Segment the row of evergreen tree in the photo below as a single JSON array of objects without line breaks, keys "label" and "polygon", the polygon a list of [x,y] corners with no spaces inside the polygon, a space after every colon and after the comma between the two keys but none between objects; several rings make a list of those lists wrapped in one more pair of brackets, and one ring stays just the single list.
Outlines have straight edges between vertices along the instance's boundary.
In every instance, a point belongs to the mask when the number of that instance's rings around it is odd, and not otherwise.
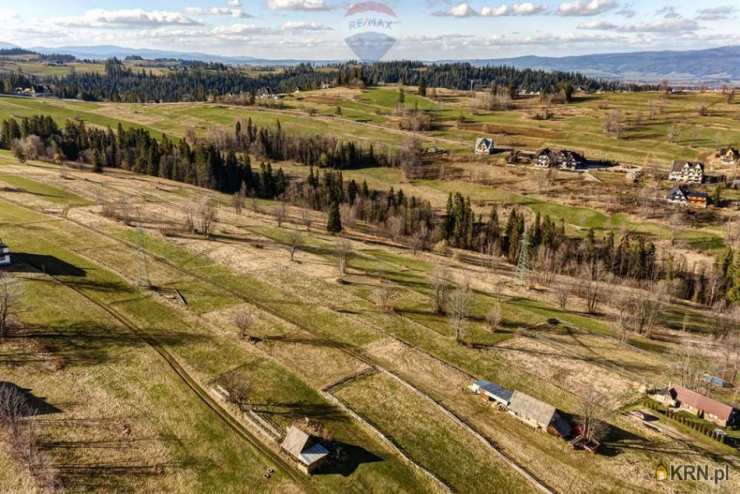
[{"label": "row of evergreen tree", "polygon": [[471,83],[488,87],[505,86],[524,91],[541,91],[555,93],[566,84],[589,91],[626,89],[639,90],[642,86],[625,85],[618,82],[597,80],[575,73],[555,72],[507,67],[480,67],[465,63],[423,65],[418,62],[388,62],[364,65],[353,63],[332,65],[318,70],[309,64],[301,64],[252,76],[240,68],[220,65],[183,64],[162,74],[155,74],[151,71],[130,69],[116,58],[106,61],[104,73],[74,72],[60,76],[36,76],[13,73],[0,73],[0,91],[10,95],[16,88],[43,84],[56,97],[88,100],[126,102],[169,102],[202,101],[231,94],[253,94],[259,91],[288,92],[320,88],[324,84],[354,85],[360,82],[366,85],[375,85],[379,83],[398,83],[455,89],[470,89]]},{"label": "row of evergreen tree", "polygon": [[233,193],[244,188],[247,193],[256,197],[272,199],[281,195],[287,187],[287,179],[281,168],[274,172],[270,163],[262,163],[259,170],[252,170],[249,155],[219,148],[214,143],[200,142],[189,144],[186,140],[173,141],[165,135],[159,141],[146,130],[139,128],[126,129],[119,123],[117,130],[89,127],[82,121],[68,120],[61,130],[52,117],[40,115],[22,119],[20,123],[14,118],[4,120],[0,126],[0,147],[13,150],[19,158],[31,157],[45,158],[59,162],[70,161],[82,161],[94,166],[97,172],[107,167],[120,168],[191,184],[227,193]]}]

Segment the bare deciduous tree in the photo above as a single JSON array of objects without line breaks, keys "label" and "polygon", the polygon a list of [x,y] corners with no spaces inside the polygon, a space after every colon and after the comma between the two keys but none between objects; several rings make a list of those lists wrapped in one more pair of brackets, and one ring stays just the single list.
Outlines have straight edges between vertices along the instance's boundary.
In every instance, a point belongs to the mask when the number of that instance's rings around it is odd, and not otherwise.
[{"label": "bare deciduous tree", "polygon": [[308,212],[305,208],[302,211],[302,222],[305,227],[307,232],[310,232],[312,221]]},{"label": "bare deciduous tree", "polygon": [[377,307],[383,312],[390,313],[394,311],[395,302],[398,297],[398,293],[389,282],[383,281],[379,287],[375,291],[375,299]]},{"label": "bare deciduous tree", "polygon": [[296,231],[297,230],[292,230],[289,235],[290,255],[290,261],[294,262],[296,253],[303,244],[303,238],[300,232]]},{"label": "bare deciduous tree", "polygon": [[338,261],[338,269],[340,277],[344,277],[346,273],[348,261],[352,251],[352,247],[350,242],[345,239],[340,239],[336,244],[335,248]]},{"label": "bare deciduous tree", "polygon": [[455,336],[457,343],[461,344],[465,343],[466,333],[467,318],[469,314],[471,302],[471,293],[469,285],[466,283],[461,287],[456,289],[451,292],[448,298],[448,315],[451,328]]},{"label": "bare deciduous tree", "polygon": [[561,310],[565,310],[567,306],[568,301],[570,294],[570,288],[563,284],[559,284],[555,290],[556,295],[558,302],[558,304]]},{"label": "bare deciduous tree", "polygon": [[239,338],[243,340],[250,339],[250,330],[254,324],[254,318],[248,311],[242,310],[234,314],[233,321],[239,332]]},{"label": "bare deciduous tree", "polygon": [[604,272],[600,263],[595,262],[585,263],[581,271],[580,294],[586,304],[587,313],[596,313],[601,297]]},{"label": "bare deciduous tree", "polygon": [[245,411],[249,410],[250,406],[249,400],[251,388],[249,383],[241,376],[235,372],[231,372],[224,377],[223,385],[229,394],[227,400],[231,403],[237,406],[240,410]]},{"label": "bare deciduous tree", "polygon": [[577,422],[581,429],[581,436],[588,441],[594,441],[599,442],[608,434],[610,426],[607,420],[609,415],[611,415],[610,408],[605,396],[593,390],[590,390],[582,396],[581,403],[578,409],[578,415]]},{"label": "bare deciduous tree", "polygon": [[449,293],[452,287],[450,280],[450,273],[444,266],[436,266],[433,271],[431,276],[432,288],[432,300],[434,313],[443,314],[447,311],[447,305]]},{"label": "bare deciduous tree", "polygon": [[217,210],[215,201],[209,197],[205,197],[198,206],[197,213],[197,217],[200,225],[198,225],[200,233],[206,237],[210,237],[213,227],[217,220]]},{"label": "bare deciduous tree", "polygon": [[234,208],[235,214],[241,215],[243,209],[245,204],[245,197],[246,199],[245,188],[242,184],[241,190],[233,194],[232,200],[232,204]]},{"label": "bare deciduous tree", "polygon": [[18,427],[18,422],[29,413],[29,406],[26,398],[16,385],[9,383],[0,383],[0,426],[7,428],[12,432]]},{"label": "bare deciduous tree", "polygon": [[285,202],[282,200],[279,206],[274,212],[276,221],[278,227],[282,227],[283,222],[287,219],[287,207]]},{"label": "bare deciduous tree", "polygon": [[6,273],[0,273],[0,342],[3,342],[7,337],[12,326],[15,322],[14,319],[16,312],[19,295],[19,290],[18,285],[13,283],[12,279]]},{"label": "bare deciduous tree", "polygon": [[496,302],[489,310],[486,315],[486,321],[489,329],[494,332],[499,328],[501,324],[503,319],[502,312],[502,307],[500,302]]}]

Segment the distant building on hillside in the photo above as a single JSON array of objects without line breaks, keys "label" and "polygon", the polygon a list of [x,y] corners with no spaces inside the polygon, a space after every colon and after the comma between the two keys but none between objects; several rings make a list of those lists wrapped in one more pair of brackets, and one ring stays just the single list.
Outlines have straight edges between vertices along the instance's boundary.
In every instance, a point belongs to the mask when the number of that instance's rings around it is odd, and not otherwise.
[{"label": "distant building on hillside", "polygon": [[682,386],[673,386],[669,391],[670,395],[680,408],[723,427],[734,426],[740,422],[740,411],[734,407],[700,394]]},{"label": "distant building on hillside", "polygon": [[280,447],[287,452],[291,457],[297,461],[299,469],[308,475],[310,475],[329,460],[329,451],[318,439],[309,435],[309,434],[294,426],[290,426]]},{"label": "distant building on hillside", "polygon": [[534,427],[544,430],[551,434],[558,435],[564,438],[570,436],[572,431],[570,425],[559,413],[555,407],[519,391],[514,391],[509,404],[509,411],[523,421]]},{"label": "distant building on hillside", "polygon": [[556,166],[557,160],[557,154],[553,151],[548,148],[544,148],[536,153],[533,163],[535,167],[542,168],[550,168]]},{"label": "distant building on hillside", "polygon": [[677,160],[673,162],[671,170],[669,174],[669,179],[675,181],[693,183],[702,183],[704,180],[704,164],[699,162],[692,162],[680,160]]},{"label": "distant building on hillside", "polygon": [[732,146],[727,148],[723,148],[718,151],[717,156],[723,164],[728,165],[732,165],[740,161],[740,151]]},{"label": "distant building on hillside", "polygon": [[12,261],[9,247],[0,240],[0,267],[9,266]]},{"label": "distant building on hillside", "polygon": [[580,154],[576,152],[568,150],[561,150],[556,156],[556,160],[557,166],[561,169],[571,171],[575,171],[583,167],[585,162],[585,158]]},{"label": "distant building on hillside", "polygon": [[486,137],[480,137],[476,139],[475,146],[475,154],[482,155],[489,155],[493,154],[494,148],[494,142],[492,138]]},{"label": "distant building on hillside", "polygon": [[687,205],[699,208],[704,208],[708,207],[709,201],[709,195],[705,192],[694,191],[682,186],[672,188],[668,192],[666,198],[667,201],[675,204]]}]

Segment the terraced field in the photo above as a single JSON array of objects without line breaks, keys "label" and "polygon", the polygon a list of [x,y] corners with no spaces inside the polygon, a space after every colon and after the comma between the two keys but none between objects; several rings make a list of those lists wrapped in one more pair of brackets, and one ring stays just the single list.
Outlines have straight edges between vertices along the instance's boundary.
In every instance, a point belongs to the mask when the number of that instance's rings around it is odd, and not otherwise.
[{"label": "terraced field", "polygon": [[[18,259],[12,274],[29,302],[20,313],[24,330],[0,346],[1,377],[33,391],[57,410],[33,419],[45,439],[51,464],[70,490],[117,487],[135,490],[240,492],[245,484],[257,492],[415,492],[452,491],[672,492],[672,487],[653,480],[657,461],[735,462],[735,451],[684,430],[686,442],[659,435],[618,414],[611,419],[617,433],[606,440],[611,456],[591,456],[486,405],[464,389],[473,379],[485,378],[543,399],[568,413],[577,414],[587,393],[595,389],[613,389],[615,409],[628,409],[644,381],[670,376],[675,349],[671,344],[634,339],[633,345],[620,344],[611,330],[609,314],[586,315],[575,307],[560,310],[549,290],[531,291],[516,283],[511,268],[501,262],[484,268],[460,258],[426,253],[414,254],[349,227],[345,235],[353,245],[345,281],[338,284],[336,238],[303,225],[299,208],[289,208],[287,221],[278,227],[270,213],[275,206],[266,200],[239,216],[228,206],[231,198],[178,183],[108,169],[103,175],[71,169],[63,179],[56,166],[38,162],[18,163],[6,152],[0,152],[0,181],[8,185],[0,194],[0,237],[11,243]],[[293,421],[306,417],[320,420],[347,454],[339,469],[310,477],[299,474],[268,430],[283,432]],[[467,279],[475,292],[467,327],[474,346],[458,345],[445,317],[435,313],[430,304],[432,270],[445,265],[455,281]],[[164,235],[165,227],[183,220],[184,205],[207,193],[219,203],[217,227],[210,239],[188,234]],[[99,199],[127,196],[139,212],[130,226],[103,215]],[[213,390],[236,383],[246,386],[251,420]],[[0,478],[32,485],[20,464],[0,453]],[[240,338],[233,315],[244,310],[253,316],[252,343]],[[492,333],[482,320],[493,304],[502,305],[502,329]],[[383,311],[376,302],[377,288],[390,285],[395,295],[393,312]],[[304,239],[293,263],[289,254],[290,234],[297,229]],[[674,305],[663,313],[669,326],[688,312],[684,306]],[[692,308],[692,322],[703,325],[705,313]],[[317,226],[326,220],[320,213],[311,212]],[[177,290],[184,303],[165,296]],[[561,322],[555,330],[547,321],[554,318]]]}]

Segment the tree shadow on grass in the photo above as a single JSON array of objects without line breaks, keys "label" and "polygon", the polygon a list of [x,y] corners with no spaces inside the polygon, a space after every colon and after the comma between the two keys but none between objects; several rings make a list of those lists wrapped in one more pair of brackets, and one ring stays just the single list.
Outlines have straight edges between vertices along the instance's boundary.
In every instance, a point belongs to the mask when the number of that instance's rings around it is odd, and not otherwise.
[{"label": "tree shadow on grass", "polygon": [[30,388],[24,388],[13,383],[5,381],[0,381],[0,389],[13,391],[19,395],[25,404],[21,410],[21,415],[24,417],[53,414],[62,412],[61,410],[47,401],[45,398],[35,395]]},{"label": "tree shadow on grass", "polygon": [[353,474],[361,464],[384,461],[383,458],[359,446],[339,441],[335,441],[330,444],[332,460],[314,472],[314,475],[340,475],[347,477]]},{"label": "tree shadow on grass", "polygon": [[[38,343],[39,347],[35,351],[13,352],[0,351],[0,364],[11,365],[23,365],[41,362],[54,358],[61,367],[89,367],[122,359],[129,350],[142,348],[148,345],[143,336],[120,327],[103,325],[94,321],[74,322],[66,322],[62,321],[51,326],[43,325],[27,325],[13,333],[13,338],[25,338]],[[157,340],[159,344],[170,347],[184,346],[204,341],[207,337],[202,335],[173,330],[167,331],[159,331],[144,335]]]},{"label": "tree shadow on grass", "polygon": [[86,271],[63,260],[51,255],[47,255],[23,252],[11,253],[13,264],[10,270],[14,272],[35,272],[40,271],[53,276],[86,277]]}]

